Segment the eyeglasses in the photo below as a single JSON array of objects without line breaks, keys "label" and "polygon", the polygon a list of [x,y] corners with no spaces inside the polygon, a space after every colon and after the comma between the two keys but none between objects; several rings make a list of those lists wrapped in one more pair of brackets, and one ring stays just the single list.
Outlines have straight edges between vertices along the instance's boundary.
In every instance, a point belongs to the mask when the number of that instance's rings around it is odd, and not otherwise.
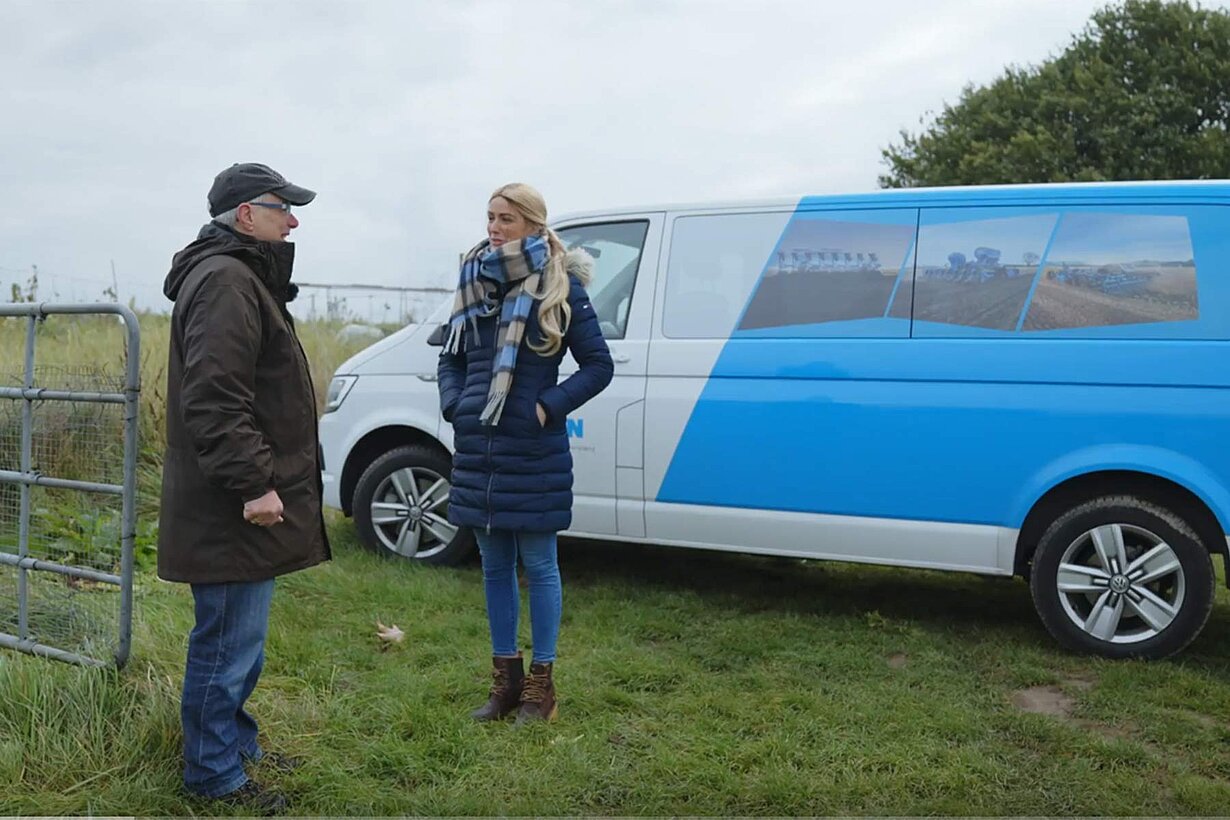
[{"label": "eyeglasses", "polygon": [[292,209],[292,205],[287,202],[272,203],[268,202],[253,201],[246,203],[250,205],[280,210],[289,215]]}]

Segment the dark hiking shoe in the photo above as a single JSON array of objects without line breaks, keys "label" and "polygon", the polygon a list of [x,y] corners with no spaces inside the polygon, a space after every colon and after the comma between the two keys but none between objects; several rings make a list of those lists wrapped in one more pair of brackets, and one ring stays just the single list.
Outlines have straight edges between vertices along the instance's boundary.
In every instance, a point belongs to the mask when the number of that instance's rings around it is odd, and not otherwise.
[{"label": "dark hiking shoe", "polygon": [[512,658],[493,657],[493,681],[489,694],[489,699],[486,704],[471,713],[471,717],[479,721],[490,721],[502,719],[517,709],[521,699],[523,682],[525,677],[523,658],[519,656]]},{"label": "dark hiking shoe", "polygon": [[517,725],[533,722],[555,720],[558,710],[553,682],[553,663],[536,663],[531,663],[529,675],[526,676],[521,694],[521,704],[516,721]]},{"label": "dark hiking shoe", "polygon": [[253,780],[248,780],[243,786],[231,792],[212,799],[217,802],[245,809],[257,816],[273,816],[286,812],[289,807],[289,802],[285,795],[278,790],[266,787]]}]

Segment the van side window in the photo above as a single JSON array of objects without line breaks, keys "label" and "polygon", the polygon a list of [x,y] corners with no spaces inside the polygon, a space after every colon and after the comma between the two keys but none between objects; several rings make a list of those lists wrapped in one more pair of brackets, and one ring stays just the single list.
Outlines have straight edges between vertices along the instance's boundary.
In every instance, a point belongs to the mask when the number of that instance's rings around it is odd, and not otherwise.
[{"label": "van side window", "polygon": [[[1072,206],[1061,208],[925,208],[920,223],[914,305],[914,335],[936,337],[1005,332],[1036,336],[1048,331],[1075,338],[1106,336],[1122,325],[1121,332],[1142,338],[1214,338],[1218,329],[1200,321],[1197,273],[1198,245],[1213,250],[1220,234],[1209,214],[1216,209],[1139,206],[1111,210],[1103,206]],[[1204,258],[1219,258],[1215,250]]]},{"label": "van side window", "polygon": [[938,209],[923,212],[919,233],[914,305],[914,322],[930,322],[1015,332],[1027,300],[1038,264],[1045,252],[1058,218],[1055,210],[1000,215],[995,209]]},{"label": "van side window", "polygon": [[629,310],[649,222],[642,220],[623,222],[600,223],[562,228],[557,232],[567,249],[579,248],[587,252],[594,261],[593,277],[586,289],[597,316],[605,339],[623,339],[626,331]]},{"label": "van side window", "polygon": [[722,214],[679,217],[673,225],[662,331],[669,338],[725,338],[735,332],[774,337],[855,336],[908,337],[913,243],[917,221],[916,209],[801,211],[790,214]]},{"label": "van side window", "polygon": [[1025,331],[1191,320],[1199,319],[1194,255],[1187,217],[1175,215],[1148,215],[1088,212],[1073,212],[1062,215],[1022,326]]}]

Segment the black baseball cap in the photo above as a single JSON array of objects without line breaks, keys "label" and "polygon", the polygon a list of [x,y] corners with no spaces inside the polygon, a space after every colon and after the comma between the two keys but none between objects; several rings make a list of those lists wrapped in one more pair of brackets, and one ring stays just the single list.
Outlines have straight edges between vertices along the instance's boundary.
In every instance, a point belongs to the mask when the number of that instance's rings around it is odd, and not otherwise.
[{"label": "black baseball cap", "polygon": [[292,205],[301,206],[309,204],[317,195],[314,191],[291,184],[286,178],[266,165],[255,163],[237,163],[218,174],[208,194],[210,216],[214,217],[264,194],[273,193]]}]

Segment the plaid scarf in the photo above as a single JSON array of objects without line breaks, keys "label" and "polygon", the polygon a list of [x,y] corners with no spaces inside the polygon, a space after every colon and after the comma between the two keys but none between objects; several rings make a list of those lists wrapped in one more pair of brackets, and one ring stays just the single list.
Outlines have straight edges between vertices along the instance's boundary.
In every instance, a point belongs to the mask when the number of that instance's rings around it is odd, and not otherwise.
[{"label": "plaid scarf", "polygon": [[[460,353],[465,345],[468,325],[470,344],[478,345],[478,318],[500,313],[488,400],[480,416],[480,423],[490,426],[498,425],[505,401],[510,392],[516,361],[534,299],[532,294],[538,292],[541,276],[550,256],[546,235],[538,234],[492,248],[488,240],[483,240],[466,254],[463,260],[445,347],[448,352]],[[503,290],[502,301],[497,295]]]}]

